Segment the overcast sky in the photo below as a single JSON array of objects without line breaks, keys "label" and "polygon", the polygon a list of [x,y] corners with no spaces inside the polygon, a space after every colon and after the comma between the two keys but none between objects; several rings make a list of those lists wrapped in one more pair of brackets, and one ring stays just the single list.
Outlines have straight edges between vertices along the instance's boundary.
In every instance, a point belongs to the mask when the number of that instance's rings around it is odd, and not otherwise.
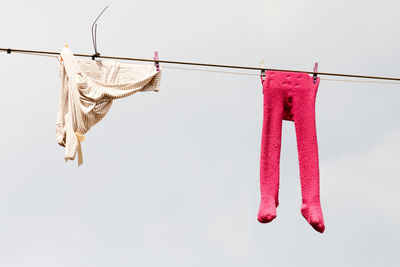
[{"label": "overcast sky", "polygon": [[[262,118],[262,90],[259,77],[163,68],[160,92],[139,93],[115,102],[106,117],[89,131],[83,144],[84,164],[78,168],[76,161],[64,163],[64,150],[56,143],[55,128],[59,87],[58,63],[56,58],[0,53],[0,84],[2,101],[0,107],[0,266],[17,267],[189,266],[193,267],[218,266],[366,266],[397,266],[400,237],[400,131],[399,112],[400,85],[346,82],[322,80],[317,94],[316,113],[321,175],[321,198],[326,230],[322,235],[313,230],[300,213],[301,197],[294,123],[283,122],[280,201],[276,219],[270,224],[261,224],[256,220],[259,202],[259,165]],[[400,3],[396,1],[268,1],[258,0],[236,1],[158,1],[14,1],[0,3],[1,47],[58,51],[66,43],[74,53],[93,53],[90,30],[93,21],[106,4],[111,5],[98,22],[98,50],[104,55],[150,58],[158,51],[161,59],[255,66],[263,57],[267,67],[312,70],[315,61],[319,62],[319,71],[400,77]]]}]

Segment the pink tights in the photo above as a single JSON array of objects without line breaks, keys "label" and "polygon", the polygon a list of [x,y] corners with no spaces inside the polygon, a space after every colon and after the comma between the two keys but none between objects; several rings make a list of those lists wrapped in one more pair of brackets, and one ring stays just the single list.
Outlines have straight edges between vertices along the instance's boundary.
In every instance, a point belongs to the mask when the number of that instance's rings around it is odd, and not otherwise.
[{"label": "pink tights", "polygon": [[301,185],[302,199],[301,212],[303,216],[315,230],[322,233],[325,229],[320,202],[319,177],[318,149],[316,132],[315,115],[315,103],[316,95],[319,83],[319,77],[314,84],[312,77],[305,73],[268,71],[263,83],[264,105],[264,117],[263,122],[260,173],[261,201],[258,214],[258,220],[262,223],[267,223],[273,220],[276,216],[276,209],[279,203],[278,199],[279,181],[279,168],[281,144],[282,120],[287,120],[294,121],[297,139]]}]

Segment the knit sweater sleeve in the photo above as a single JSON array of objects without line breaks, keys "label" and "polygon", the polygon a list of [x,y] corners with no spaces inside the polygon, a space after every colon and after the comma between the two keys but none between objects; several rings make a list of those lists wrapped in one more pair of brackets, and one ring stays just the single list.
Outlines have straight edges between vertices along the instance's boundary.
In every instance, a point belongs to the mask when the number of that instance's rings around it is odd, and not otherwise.
[{"label": "knit sweater sleeve", "polygon": [[61,83],[59,95],[58,106],[57,118],[56,125],[56,136],[58,144],[62,146],[65,146],[65,137],[66,139],[65,132],[65,116],[68,111],[67,109],[68,107],[68,92],[66,87],[68,86],[66,74],[64,66],[61,62],[59,65],[59,71]]}]

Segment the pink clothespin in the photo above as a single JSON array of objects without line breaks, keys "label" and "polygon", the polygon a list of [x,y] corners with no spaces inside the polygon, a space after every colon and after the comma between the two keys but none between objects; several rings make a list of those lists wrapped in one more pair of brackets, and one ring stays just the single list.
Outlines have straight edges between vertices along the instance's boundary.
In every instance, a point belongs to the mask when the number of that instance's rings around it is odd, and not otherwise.
[{"label": "pink clothespin", "polygon": [[314,80],[314,84],[318,83],[317,82],[317,74],[316,74],[318,71],[318,62],[315,62],[314,68],[313,72],[314,72],[313,76]]},{"label": "pink clothespin", "polygon": [[159,58],[158,55],[158,51],[155,51],[154,59],[155,61],[156,70],[159,71],[160,70],[159,67],[159,61],[158,63]]}]

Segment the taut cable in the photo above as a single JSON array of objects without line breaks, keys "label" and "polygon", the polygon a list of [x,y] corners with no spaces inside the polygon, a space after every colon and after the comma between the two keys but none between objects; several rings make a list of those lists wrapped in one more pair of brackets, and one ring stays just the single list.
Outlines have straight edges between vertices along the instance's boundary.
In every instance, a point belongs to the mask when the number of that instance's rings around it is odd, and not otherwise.
[{"label": "taut cable", "polygon": [[[311,74],[316,74],[322,76],[328,76],[347,77],[351,78],[374,79],[383,80],[400,81],[400,78],[394,77],[375,76],[363,75],[348,74],[338,73],[318,72],[298,70],[276,69],[268,68],[264,68],[244,66],[231,65],[215,64],[206,63],[190,62],[177,61],[165,60],[157,60],[158,63],[171,64],[188,65],[205,67],[224,68],[250,70],[263,71],[261,70],[270,71],[295,72]],[[9,48],[0,48],[0,51],[6,52],[21,53],[26,53],[48,55],[59,55],[59,52],[46,51],[30,50],[17,49]],[[106,56],[102,55],[97,58],[112,59],[134,61],[151,62],[155,62],[156,60],[152,59],[136,58],[126,57]],[[92,57],[92,55],[84,54],[74,54],[74,56],[83,57]]]}]

